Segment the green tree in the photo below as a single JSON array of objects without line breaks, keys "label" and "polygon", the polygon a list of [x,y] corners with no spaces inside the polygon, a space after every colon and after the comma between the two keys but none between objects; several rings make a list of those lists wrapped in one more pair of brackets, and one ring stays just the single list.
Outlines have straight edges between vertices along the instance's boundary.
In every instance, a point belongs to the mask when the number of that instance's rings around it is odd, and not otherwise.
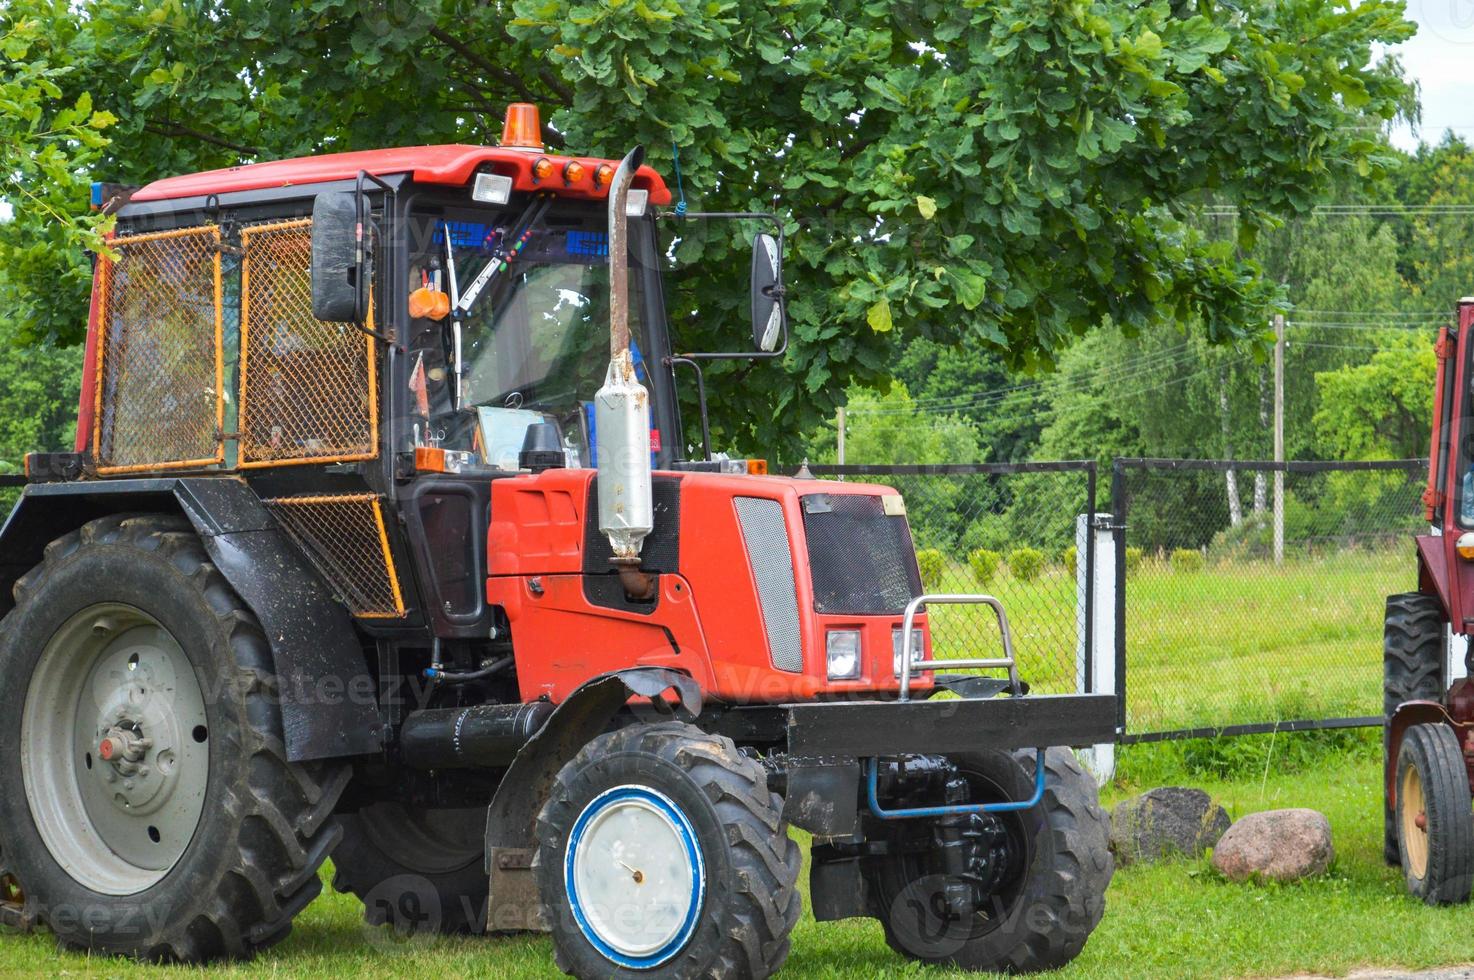
[{"label": "green tree", "polygon": [[[502,106],[512,98],[543,103],[552,143],[615,156],[637,140],[668,173],[667,146],[678,145],[690,204],[728,208],[781,206],[790,235],[794,345],[780,373],[727,364],[712,369],[712,388],[741,383],[744,399],[716,399],[715,432],[722,445],[788,446],[826,417],[850,382],[873,383],[888,374],[898,332],[985,347],[1013,366],[1046,366],[1077,337],[1108,319],[1133,332],[1164,322],[1192,322],[1220,343],[1256,331],[1274,291],[1230,245],[1207,237],[1185,217],[1210,193],[1239,205],[1245,242],[1272,216],[1304,212],[1340,177],[1378,173],[1388,156],[1357,122],[1392,117],[1408,93],[1394,63],[1374,61],[1374,49],[1411,34],[1399,0],[1248,0],[1230,7],[1207,0],[1104,2],[1013,0],[971,6],[938,1],[739,4],[732,0],[526,0],[478,5],[451,0],[319,0],[307,6],[256,0],[9,0],[6,23],[36,22],[68,60],[54,102],[75,107],[84,92],[117,119],[94,175],[125,181],[316,150],[495,137]],[[682,347],[729,348],[740,341],[744,235],[680,225],[679,261],[702,270],[671,304]],[[77,337],[83,321],[84,265],[74,251],[53,246],[15,269],[12,303],[20,302],[29,336]],[[42,216],[21,208],[3,240],[34,243]],[[80,194],[63,214],[83,213]]]},{"label": "green tree", "polygon": [[0,176],[0,198],[14,214],[10,221],[0,212],[0,266],[21,289],[0,289],[8,313],[19,316],[20,339],[34,340],[59,334],[76,338],[78,311],[84,308],[92,277],[82,250],[100,248],[108,220],[88,212],[87,168],[100,162],[108,142],[103,132],[117,119],[109,110],[95,107],[89,87],[77,87],[80,73],[74,61],[84,41],[66,0],[32,0],[0,6]]}]

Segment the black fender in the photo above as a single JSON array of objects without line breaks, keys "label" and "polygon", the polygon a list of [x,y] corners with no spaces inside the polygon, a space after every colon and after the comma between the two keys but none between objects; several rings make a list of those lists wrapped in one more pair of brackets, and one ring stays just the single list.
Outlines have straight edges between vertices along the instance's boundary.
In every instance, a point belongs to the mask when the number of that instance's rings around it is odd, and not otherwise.
[{"label": "black fender", "polygon": [[180,513],[192,523],[212,561],[259,620],[271,644],[278,682],[288,759],[298,761],[374,753],[382,748],[377,688],[349,614],[328,589],[294,543],[280,531],[254,491],[243,480],[232,477],[181,477],[29,484],[0,532],[0,616],[14,606],[11,590],[17,578],[41,561],[46,544],[98,517],[127,512]]},{"label": "black fender", "polygon": [[650,711],[664,720],[675,711],[661,696],[668,690],[676,691],[682,711],[694,720],[703,710],[700,687],[691,677],[665,668],[633,668],[604,674],[585,682],[555,709],[538,733],[522,747],[501,780],[488,810],[486,837],[486,868],[490,877],[489,932],[546,931],[540,900],[530,871],[535,845],[536,817],[560,769],[590,741],[603,732],[634,695],[651,699]]}]

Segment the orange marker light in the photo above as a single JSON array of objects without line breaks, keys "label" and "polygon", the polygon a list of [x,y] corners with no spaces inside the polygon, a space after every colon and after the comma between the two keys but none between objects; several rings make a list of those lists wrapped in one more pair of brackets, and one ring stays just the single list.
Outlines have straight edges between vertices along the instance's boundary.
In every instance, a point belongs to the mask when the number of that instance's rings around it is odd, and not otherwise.
[{"label": "orange marker light", "polygon": [[576,161],[570,161],[565,166],[563,170],[563,176],[565,183],[570,185],[579,182],[583,179],[585,170],[584,165]]},{"label": "orange marker light", "polygon": [[768,475],[768,465],[766,460],[760,459],[748,459],[746,463],[748,475]]},{"label": "orange marker light", "polygon": [[595,175],[595,183],[596,187],[606,187],[611,183],[615,170],[615,168],[608,164],[603,164],[597,168]]},{"label": "orange marker light", "polygon": [[508,106],[500,145],[504,147],[514,147],[543,150],[539,112],[535,105],[528,103],[514,103]]},{"label": "orange marker light", "polygon": [[540,181],[551,177],[555,169],[552,161],[545,157],[537,160],[534,164],[532,170],[534,178]]}]

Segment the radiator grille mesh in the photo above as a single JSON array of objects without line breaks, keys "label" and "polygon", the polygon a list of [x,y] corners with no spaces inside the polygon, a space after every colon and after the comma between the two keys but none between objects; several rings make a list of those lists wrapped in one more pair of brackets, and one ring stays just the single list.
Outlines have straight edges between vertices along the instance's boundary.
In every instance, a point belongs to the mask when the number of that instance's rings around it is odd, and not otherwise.
[{"label": "radiator grille mesh", "polygon": [[854,615],[885,615],[902,613],[910,600],[923,593],[909,528],[905,516],[887,516],[880,496],[834,494],[805,496],[804,500],[806,536],[817,612],[831,614]]},{"label": "radiator grille mesh", "polygon": [[735,497],[735,504],[750,564],[754,574],[772,663],[777,669],[797,672],[802,670],[803,662],[794,568],[780,501],[762,498]]}]

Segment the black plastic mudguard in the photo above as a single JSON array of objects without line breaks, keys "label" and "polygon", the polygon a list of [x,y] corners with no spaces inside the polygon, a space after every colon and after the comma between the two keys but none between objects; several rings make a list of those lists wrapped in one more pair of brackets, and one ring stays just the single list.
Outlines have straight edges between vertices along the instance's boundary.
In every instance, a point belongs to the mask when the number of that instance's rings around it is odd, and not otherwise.
[{"label": "black plastic mudguard", "polygon": [[650,699],[653,718],[672,716],[673,710],[660,696],[673,689],[686,716],[692,720],[701,714],[702,698],[699,686],[689,676],[662,668],[634,668],[601,675],[586,682],[561,703],[538,732],[523,747],[502,779],[488,811],[486,838],[486,868],[490,878],[488,928],[491,932],[546,931],[547,925],[531,872],[531,861],[536,847],[535,820],[559,771],[587,743],[602,732],[634,695]]},{"label": "black plastic mudguard", "polygon": [[12,608],[11,588],[18,577],[41,561],[46,543],[98,517],[130,511],[182,513],[194,525],[211,559],[259,620],[271,644],[278,680],[288,759],[299,761],[376,753],[382,748],[377,688],[350,618],[297,548],[276,526],[253,490],[242,480],[230,477],[178,477],[39,484],[29,484],[0,533],[0,615]]}]

